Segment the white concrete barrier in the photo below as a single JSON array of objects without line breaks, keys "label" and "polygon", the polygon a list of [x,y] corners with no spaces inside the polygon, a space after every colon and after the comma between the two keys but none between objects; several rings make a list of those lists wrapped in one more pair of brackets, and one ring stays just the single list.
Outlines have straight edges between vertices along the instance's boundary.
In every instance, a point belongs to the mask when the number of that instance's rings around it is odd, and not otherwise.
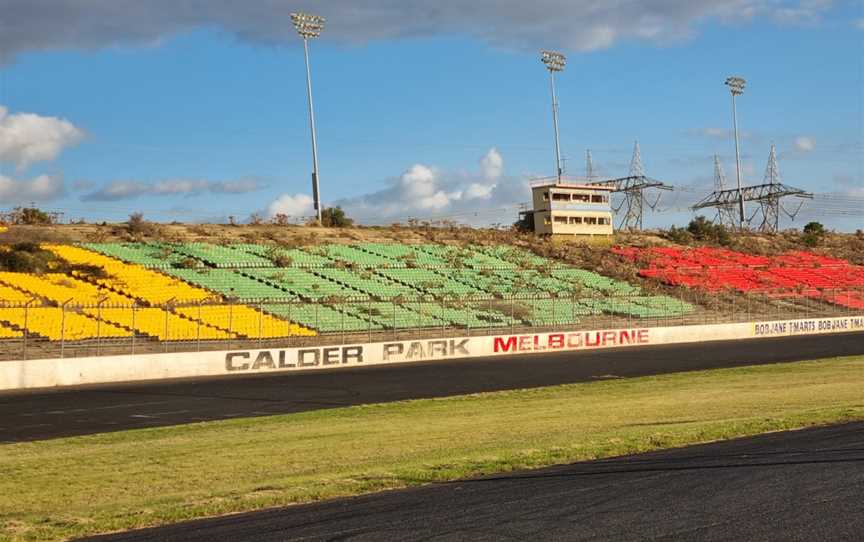
[{"label": "white concrete barrier", "polygon": [[864,316],[840,317],[727,324],[553,332],[549,333],[481,336],[314,347],[260,349],[190,353],[147,354],[0,362],[0,390],[58,387],[100,383],[140,381],[205,376],[314,370],[448,359],[456,359],[544,352],[600,349],[697,342],[860,331],[864,331]]}]

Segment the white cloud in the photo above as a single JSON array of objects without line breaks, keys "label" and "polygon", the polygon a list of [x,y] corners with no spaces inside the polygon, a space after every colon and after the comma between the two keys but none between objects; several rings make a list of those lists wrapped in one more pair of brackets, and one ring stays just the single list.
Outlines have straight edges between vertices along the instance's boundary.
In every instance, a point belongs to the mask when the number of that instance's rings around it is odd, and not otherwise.
[{"label": "white cloud", "polygon": [[269,204],[267,211],[267,216],[272,217],[278,214],[283,214],[291,218],[310,216],[314,213],[314,205],[313,198],[306,194],[297,194],[293,195],[287,194],[283,194]]},{"label": "white cloud", "polygon": [[488,152],[481,160],[480,164],[483,177],[489,181],[494,181],[501,177],[503,170],[503,158],[497,149],[493,147]]},{"label": "white cloud", "polygon": [[795,138],[793,143],[794,147],[797,152],[806,153],[810,152],[814,150],[816,145],[815,141],[812,137],[804,136],[800,136]]},{"label": "white cloud", "polygon": [[0,161],[15,163],[19,171],[37,162],[54,160],[64,149],[78,144],[84,138],[84,133],[67,120],[54,117],[45,117],[31,113],[21,113],[9,114],[7,107],[0,106]]},{"label": "white cloud", "polygon": [[778,5],[775,10],[771,13],[771,17],[777,22],[781,24],[791,24],[795,25],[810,24],[814,24],[820,22],[823,13],[832,7],[834,0],[801,0],[796,3],[790,3],[786,5]]},{"label": "white cloud", "polygon": [[7,204],[27,203],[31,201],[40,202],[55,200],[65,194],[65,185],[61,176],[41,175],[29,180],[16,180],[6,176],[0,175],[0,200]]},{"label": "white cloud", "polygon": [[476,0],[470,3],[449,1],[431,3],[427,0],[318,0],[312,3],[304,0],[186,0],[180,3],[175,0],[57,0],[37,2],[30,0],[4,0],[0,31],[0,57],[10,58],[22,52],[64,49],[96,49],[122,44],[155,44],[165,37],[202,28],[218,28],[248,42],[297,45],[297,40],[289,17],[292,11],[313,9],[327,18],[327,26],[322,38],[356,44],[374,40],[443,35],[463,35],[503,47],[533,50],[540,46],[582,51],[602,49],[627,39],[663,43],[691,37],[704,21],[739,22],[761,17],[782,24],[816,21],[831,6],[827,0],[663,0],[628,2],[597,0],[539,0],[527,8],[522,0]]},{"label": "white cloud", "polygon": [[[343,199],[336,202],[352,217],[367,223],[380,223],[390,221],[403,221],[409,218],[431,218],[453,216],[465,221],[471,221],[473,213],[483,213],[484,222],[496,222],[487,215],[491,210],[514,206],[519,203],[527,202],[530,196],[527,180],[504,176],[504,159],[496,148],[491,148],[480,160],[478,173],[446,172],[426,164],[414,164],[397,178],[390,180],[387,188],[357,197]],[[501,222],[508,222],[515,218],[515,210],[509,214],[501,212]]]},{"label": "white cloud", "polygon": [[[134,180],[112,181],[97,190],[85,195],[81,199],[85,201],[112,201],[135,198],[146,195],[155,196],[191,196],[205,193],[220,194],[236,194],[256,191],[263,187],[256,179],[244,179],[229,181],[212,181],[200,179],[171,179],[151,183]],[[77,181],[76,186],[86,183],[90,184],[86,181]]]}]

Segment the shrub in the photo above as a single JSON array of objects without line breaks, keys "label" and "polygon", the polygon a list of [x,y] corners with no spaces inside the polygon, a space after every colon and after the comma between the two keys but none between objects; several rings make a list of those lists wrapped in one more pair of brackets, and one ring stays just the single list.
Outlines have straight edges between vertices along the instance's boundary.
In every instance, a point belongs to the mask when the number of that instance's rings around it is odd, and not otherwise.
[{"label": "shrub", "polygon": [[13,224],[36,225],[44,225],[53,223],[53,219],[51,215],[35,207],[16,207],[11,214],[11,220]]},{"label": "shrub", "polygon": [[810,247],[818,246],[822,241],[827,232],[821,223],[813,221],[808,223],[804,226],[802,240],[804,244]]},{"label": "shrub", "polygon": [[665,237],[674,242],[678,244],[687,244],[692,241],[693,237],[688,231],[687,229],[673,226],[665,233]]},{"label": "shrub", "polygon": [[283,226],[289,224],[289,218],[287,214],[281,213],[277,213],[272,217],[271,221],[273,224]]},{"label": "shrub", "polygon": [[278,252],[273,255],[271,259],[277,267],[286,268],[290,267],[293,263],[293,259],[289,256],[283,253],[278,253]]},{"label": "shrub", "polygon": [[346,216],[344,211],[339,206],[326,208],[322,212],[322,226],[328,227],[341,228],[349,227],[353,226],[354,221]]},{"label": "shrub", "polygon": [[130,215],[126,223],[126,229],[128,233],[135,237],[151,235],[154,230],[154,225],[145,220],[143,214],[139,212],[135,212]]},{"label": "shrub", "polygon": [[199,265],[198,261],[194,258],[190,257],[186,257],[176,263],[176,267],[184,269],[196,269]]},{"label": "shrub", "polygon": [[524,213],[520,213],[519,218],[513,225],[514,229],[520,232],[533,232],[535,227],[534,220],[534,216],[533,212],[526,212]]},{"label": "shrub", "polygon": [[721,224],[715,224],[708,220],[703,216],[698,216],[688,224],[687,230],[693,237],[696,241],[713,242],[722,245],[728,245],[731,241],[731,237],[727,229]]}]

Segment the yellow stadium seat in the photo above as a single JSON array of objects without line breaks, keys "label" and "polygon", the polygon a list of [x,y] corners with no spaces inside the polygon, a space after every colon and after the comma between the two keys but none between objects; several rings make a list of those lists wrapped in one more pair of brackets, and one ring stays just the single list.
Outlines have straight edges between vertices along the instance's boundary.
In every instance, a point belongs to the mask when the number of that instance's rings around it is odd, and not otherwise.
[{"label": "yellow stadium seat", "polygon": [[19,331],[0,325],[0,339],[4,339],[17,338],[23,337],[23,333]]},{"label": "yellow stadium seat", "polygon": [[192,286],[179,280],[134,264],[129,264],[76,246],[47,244],[42,247],[73,264],[98,266],[104,269],[108,276],[104,278],[92,278],[98,284],[151,304],[164,304],[170,302],[195,302],[213,298],[213,294],[206,290]]},{"label": "yellow stadium seat", "polygon": [[134,309],[134,315],[131,307],[107,307],[102,309],[94,308],[84,309],[86,313],[94,316],[98,314],[104,320],[116,323],[125,327],[133,328],[158,339],[169,341],[190,341],[200,339],[207,340],[236,338],[236,335],[210,326],[204,323],[200,324],[159,308],[143,307]]},{"label": "yellow stadium seat", "polygon": [[7,305],[12,304],[17,305],[26,303],[32,300],[33,296],[6,285],[0,284],[0,305]]},{"label": "yellow stadium seat", "polygon": [[22,329],[26,328],[32,332],[54,341],[63,339],[71,341],[98,338],[131,337],[130,331],[106,322],[101,322],[72,310],[64,310],[58,307],[32,307],[28,308],[0,308],[0,322],[11,324]]},{"label": "yellow stadium seat", "polygon": [[40,276],[22,273],[0,272],[0,285],[5,284],[60,304],[68,302],[79,305],[93,305],[101,303],[128,305],[133,303],[132,299],[112,291],[60,273],[51,273]]},{"label": "yellow stadium seat", "polygon": [[276,338],[292,336],[312,336],[317,333],[309,329],[277,318],[245,305],[233,304],[235,305],[209,305],[177,307],[174,311],[193,319],[198,319],[212,326],[227,330],[244,337],[251,338]]}]

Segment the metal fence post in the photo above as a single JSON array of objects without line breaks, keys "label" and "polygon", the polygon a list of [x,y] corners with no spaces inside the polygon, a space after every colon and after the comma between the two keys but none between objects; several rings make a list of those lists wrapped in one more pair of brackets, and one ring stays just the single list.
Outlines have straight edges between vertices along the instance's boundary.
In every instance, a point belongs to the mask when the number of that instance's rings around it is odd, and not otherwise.
[{"label": "metal fence post", "polygon": [[137,333],[136,318],[137,300],[134,300],[131,307],[132,311],[132,316],[131,320],[132,326],[131,354],[134,355],[135,351],[135,345]]},{"label": "metal fence post", "polygon": [[98,357],[101,353],[101,327],[102,309],[102,305],[106,299],[103,298],[101,296],[97,304],[97,346],[96,353]]},{"label": "metal fence post", "polygon": [[234,332],[233,323],[233,312],[234,300],[232,299],[230,300],[229,301],[229,316],[228,329],[229,333],[233,333]]},{"label": "metal fence post", "polygon": [[61,305],[61,327],[60,331],[61,339],[61,343],[60,358],[63,359],[65,352],[65,326],[66,304],[71,300],[68,300]]},{"label": "metal fence post", "polygon": [[163,306],[163,310],[165,314],[164,321],[164,331],[163,333],[164,337],[163,341],[164,347],[164,351],[168,353],[169,329],[169,313],[171,308],[171,304],[172,298]]},{"label": "metal fence post", "polygon": [[203,300],[198,300],[198,310],[196,326],[196,351],[200,352],[201,339],[200,334],[201,336],[201,326],[202,310],[202,306]]},{"label": "metal fence post", "polygon": [[342,309],[340,312],[340,319],[341,337],[341,341],[344,345],[345,341],[345,306],[344,303]]},{"label": "metal fence post", "polygon": [[29,308],[30,304],[37,300],[36,298],[32,298],[24,305],[24,327],[23,350],[23,359],[27,360],[28,351],[27,349],[28,345],[29,331]]},{"label": "metal fence post", "polygon": [[258,343],[260,349],[263,344],[263,312],[261,303],[259,302],[257,306],[258,312]]}]

